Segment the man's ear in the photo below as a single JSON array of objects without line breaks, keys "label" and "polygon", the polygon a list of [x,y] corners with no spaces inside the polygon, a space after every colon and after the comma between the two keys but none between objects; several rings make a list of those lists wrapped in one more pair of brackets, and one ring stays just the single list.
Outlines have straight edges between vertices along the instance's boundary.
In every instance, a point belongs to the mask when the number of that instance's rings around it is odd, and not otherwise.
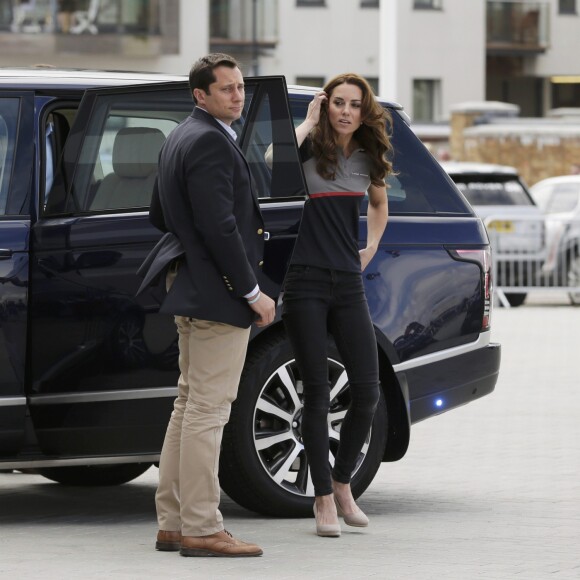
[{"label": "man's ear", "polygon": [[202,106],[205,102],[205,98],[206,94],[202,89],[196,88],[193,91],[193,96],[198,104],[202,104]]}]

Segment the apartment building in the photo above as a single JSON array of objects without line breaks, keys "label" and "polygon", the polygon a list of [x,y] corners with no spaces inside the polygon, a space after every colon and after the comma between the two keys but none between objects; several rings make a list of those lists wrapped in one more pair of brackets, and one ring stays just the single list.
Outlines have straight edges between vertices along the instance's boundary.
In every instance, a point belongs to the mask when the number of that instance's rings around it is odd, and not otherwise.
[{"label": "apartment building", "polygon": [[580,107],[580,0],[528,0],[514,1],[470,0],[75,0],[64,3],[75,8],[63,13],[60,0],[0,0],[0,66],[26,66],[39,63],[70,67],[126,69],[185,73],[194,59],[209,50],[221,50],[239,57],[247,74],[284,74],[289,83],[320,85],[337,73],[352,70],[364,75],[384,97],[401,102],[416,122],[448,121],[450,108],[460,102],[494,100],[517,104],[523,116],[541,116],[553,108]]}]

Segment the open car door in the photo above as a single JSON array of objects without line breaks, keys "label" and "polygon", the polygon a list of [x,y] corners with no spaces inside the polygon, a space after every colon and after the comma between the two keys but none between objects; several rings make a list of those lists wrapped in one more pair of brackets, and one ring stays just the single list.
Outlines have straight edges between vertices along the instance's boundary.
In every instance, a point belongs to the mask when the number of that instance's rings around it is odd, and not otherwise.
[{"label": "open car door", "polygon": [[[33,378],[30,395],[31,414],[39,443],[45,453],[62,458],[81,456],[101,457],[114,455],[121,464],[158,458],[176,390],[177,378],[177,335],[172,318],[158,313],[162,296],[153,289],[134,297],[140,282],[135,271],[162,234],[149,223],[148,208],[156,174],[158,152],[169,132],[191,113],[194,106],[187,83],[176,82],[86,91],[65,146],[63,161],[32,233],[34,251],[31,269],[31,366]],[[280,77],[246,79],[246,102],[243,116],[234,126],[256,182],[270,236],[267,259],[275,265],[265,270],[261,282],[265,291],[276,298],[293,245],[305,191],[284,79]],[[270,142],[274,147],[274,165],[267,166],[263,156]],[[288,214],[279,202],[290,199],[296,200]]]}]

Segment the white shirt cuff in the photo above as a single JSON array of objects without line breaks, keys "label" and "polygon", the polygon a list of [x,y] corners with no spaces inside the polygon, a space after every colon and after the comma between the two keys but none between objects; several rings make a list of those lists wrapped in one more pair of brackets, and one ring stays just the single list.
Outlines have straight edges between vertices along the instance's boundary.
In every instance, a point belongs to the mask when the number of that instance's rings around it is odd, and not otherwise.
[{"label": "white shirt cuff", "polygon": [[245,299],[247,299],[255,295],[259,290],[259,285],[256,285],[254,289],[249,293],[245,295],[244,296]]}]

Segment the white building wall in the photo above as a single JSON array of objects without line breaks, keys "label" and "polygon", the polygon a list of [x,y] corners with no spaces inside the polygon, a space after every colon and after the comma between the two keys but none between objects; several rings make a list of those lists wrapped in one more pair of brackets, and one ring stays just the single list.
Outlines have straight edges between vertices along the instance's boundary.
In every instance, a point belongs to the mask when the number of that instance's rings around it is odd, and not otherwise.
[{"label": "white building wall", "polygon": [[378,77],[379,12],[377,8],[360,8],[360,0],[327,0],[325,7],[297,7],[295,0],[279,0],[279,39],[274,55],[260,59],[260,74],[285,74],[288,83],[294,83],[297,77],[322,77],[325,81],[337,74],[345,72],[355,72],[366,77]]},{"label": "white building wall", "polygon": [[[544,54],[538,56],[532,66],[534,76],[548,77],[554,75],[580,75],[580,15],[566,15],[558,14],[558,0],[549,0],[551,5],[550,14],[550,46]],[[577,10],[580,10],[580,0],[577,0]]]},{"label": "white building wall", "polygon": [[413,0],[382,0],[380,14],[381,27],[386,33],[380,49],[380,94],[386,98],[400,102],[413,118],[413,79],[441,80],[439,120],[449,119],[449,107],[457,102],[483,100],[485,95],[485,0],[444,0],[442,10],[413,10]]}]

